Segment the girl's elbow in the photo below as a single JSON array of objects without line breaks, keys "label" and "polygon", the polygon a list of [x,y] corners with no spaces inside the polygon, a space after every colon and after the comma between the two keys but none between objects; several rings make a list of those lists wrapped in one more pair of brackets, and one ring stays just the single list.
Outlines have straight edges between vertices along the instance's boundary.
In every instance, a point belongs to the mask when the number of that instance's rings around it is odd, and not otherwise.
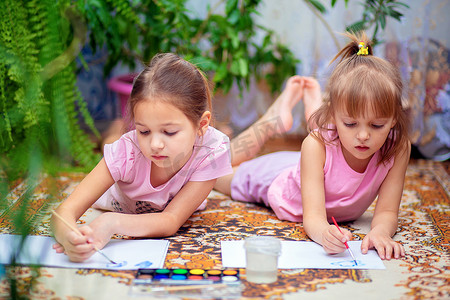
[{"label": "girl's elbow", "polygon": [[167,226],[165,230],[163,230],[162,235],[162,237],[167,237],[174,236],[177,232],[181,226],[175,226],[172,224],[171,226]]},{"label": "girl's elbow", "polygon": [[162,237],[167,237],[175,235],[178,231],[182,224],[179,224],[179,222],[174,216],[170,215],[169,215],[164,218],[164,222],[162,222],[159,235]]}]

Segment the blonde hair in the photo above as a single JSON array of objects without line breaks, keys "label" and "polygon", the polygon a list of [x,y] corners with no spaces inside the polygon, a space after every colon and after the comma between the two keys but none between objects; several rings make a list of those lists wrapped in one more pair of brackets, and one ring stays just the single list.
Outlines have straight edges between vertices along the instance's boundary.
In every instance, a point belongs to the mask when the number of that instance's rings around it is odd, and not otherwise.
[{"label": "blonde hair", "polygon": [[[311,117],[310,124],[316,124],[318,128],[318,133],[329,131],[337,132],[335,128],[330,128],[330,124],[336,111],[346,111],[350,117],[363,116],[370,108],[379,118],[386,118],[393,117],[396,123],[381,149],[381,157],[378,164],[385,163],[404,149],[408,140],[409,122],[406,113],[402,107],[402,93],[403,85],[399,71],[389,62],[381,58],[374,56],[370,41],[365,33],[362,32],[358,34],[344,33],[351,40],[334,58],[331,63],[340,59],[329,78],[324,94],[323,104]],[[368,51],[368,55],[358,55],[360,41],[364,43]],[[325,143],[331,142],[322,134],[313,134],[317,138]]]},{"label": "blonde hair", "polygon": [[204,112],[208,110],[212,113],[211,94],[209,83],[204,74],[193,64],[172,53],[162,53],[154,56],[148,66],[135,78],[131,94],[128,102],[127,117],[130,126],[134,119],[134,109],[139,101],[162,101],[171,104],[183,112],[192,123],[197,126]]}]

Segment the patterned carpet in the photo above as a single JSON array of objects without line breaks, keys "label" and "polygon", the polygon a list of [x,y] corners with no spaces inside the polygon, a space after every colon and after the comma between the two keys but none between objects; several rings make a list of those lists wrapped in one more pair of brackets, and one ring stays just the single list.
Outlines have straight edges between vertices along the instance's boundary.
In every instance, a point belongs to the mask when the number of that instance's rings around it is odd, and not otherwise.
[{"label": "patterned carpet", "polygon": [[[264,285],[250,284],[245,279],[245,270],[241,269],[244,287],[241,298],[280,299],[336,299],[342,297],[349,299],[438,299],[450,298],[449,222],[450,216],[450,164],[415,159],[408,167],[399,220],[399,227],[395,239],[402,242],[407,253],[406,257],[400,260],[385,261],[386,270],[343,270],[309,269],[279,270],[279,278],[276,283]],[[164,267],[173,268],[221,268],[220,240],[241,239],[253,235],[275,236],[283,240],[309,240],[300,224],[281,221],[267,208],[235,201],[213,191],[210,196],[206,210],[194,214],[171,240]],[[77,269],[20,267],[13,270],[9,267],[8,272],[16,272],[18,278],[17,286],[21,294],[28,294],[34,299],[129,299],[130,286],[136,271],[118,271]],[[72,191],[85,174],[64,174],[57,178],[43,178],[33,195],[27,218],[38,220],[40,225],[32,232],[38,235],[49,235],[48,212],[52,191],[58,191],[56,199],[50,206],[54,207]],[[9,195],[9,207],[0,211],[0,233],[10,233],[12,226],[5,216],[8,212],[16,209],[24,192],[22,183],[18,183]],[[369,229],[374,206],[369,209],[359,220],[343,225],[353,232],[355,239],[361,240]],[[8,282],[4,279],[0,284],[0,297],[8,297],[10,290]],[[82,217],[81,222],[89,222],[98,212],[91,209]],[[34,274],[39,274],[30,291],[25,288],[30,284]]]}]

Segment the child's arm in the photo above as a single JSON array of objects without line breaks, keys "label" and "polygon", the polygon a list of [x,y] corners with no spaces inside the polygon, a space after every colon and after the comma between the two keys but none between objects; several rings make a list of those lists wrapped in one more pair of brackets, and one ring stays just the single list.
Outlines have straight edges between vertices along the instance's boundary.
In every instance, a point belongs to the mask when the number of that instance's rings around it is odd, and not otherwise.
[{"label": "child's arm", "polygon": [[[70,223],[77,227],[76,222],[87,209],[111,186],[114,182],[103,158],[97,165],[80,183],[69,197],[56,209],[57,213]],[[95,253],[93,242],[93,233],[89,226],[83,226],[78,229],[83,233],[83,237],[73,231],[56,217],[52,216],[51,223],[55,238],[60,245],[55,245],[54,248],[59,252],[65,251],[71,261],[83,261]],[[105,245],[96,245],[101,248]]]},{"label": "child's arm", "polygon": [[363,240],[361,247],[362,253],[367,253],[369,248],[375,248],[382,259],[389,259],[393,257],[398,258],[405,255],[404,247],[393,240],[392,237],[398,229],[398,213],[403,190],[406,169],[409,161],[411,146],[409,142],[405,150],[396,156],[394,164],[380,187],[378,198],[370,231]]},{"label": "child's arm", "polygon": [[344,243],[352,238],[352,234],[347,230],[342,228],[343,233],[340,232],[337,227],[328,223],[325,205],[324,174],[323,171],[325,160],[325,146],[309,134],[302,143],[301,154],[301,190],[303,209],[303,225],[308,236],[314,241],[322,245],[327,253],[339,253],[346,250]]},{"label": "child's arm", "polygon": [[163,211],[159,213],[135,214],[126,214],[110,212],[104,213],[89,224],[94,232],[98,232],[104,234],[103,239],[108,240],[114,234],[126,235],[136,237],[167,237],[175,234],[178,230],[195,211],[206,198],[212,189],[216,179],[200,182],[192,181],[188,182],[177,194]]}]

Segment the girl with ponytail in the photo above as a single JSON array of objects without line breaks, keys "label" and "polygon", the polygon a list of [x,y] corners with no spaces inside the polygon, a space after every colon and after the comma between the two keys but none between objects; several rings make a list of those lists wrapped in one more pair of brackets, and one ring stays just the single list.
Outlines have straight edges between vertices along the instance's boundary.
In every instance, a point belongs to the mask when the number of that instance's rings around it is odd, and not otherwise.
[{"label": "girl with ponytail", "polygon": [[[288,80],[285,90],[269,109],[265,115],[248,129],[231,141],[231,151],[234,173],[218,179],[215,188],[236,200],[261,203],[272,208],[279,219],[302,223],[307,234],[313,240],[323,246],[327,253],[339,253],[346,250],[345,243],[353,238],[351,232],[343,228],[341,232],[332,222],[332,216],[339,222],[353,221],[360,217],[377,198],[370,230],[362,241],[361,252],[366,254],[369,248],[375,248],[382,259],[401,258],[404,254],[404,247],[392,239],[398,227],[398,214],[411,147],[408,137],[408,120],[402,105],[402,82],[398,70],[387,61],[373,55],[370,41],[364,33],[358,35],[346,33],[351,40],[333,59],[337,63],[331,75],[322,98],[319,84],[312,78],[295,76]],[[264,142],[274,135],[282,133],[290,129],[292,125],[291,109],[302,97],[305,105],[305,116],[310,128],[309,135],[303,140],[301,152],[277,152],[249,160],[262,146]],[[249,145],[246,152],[239,148],[242,144]]]}]

